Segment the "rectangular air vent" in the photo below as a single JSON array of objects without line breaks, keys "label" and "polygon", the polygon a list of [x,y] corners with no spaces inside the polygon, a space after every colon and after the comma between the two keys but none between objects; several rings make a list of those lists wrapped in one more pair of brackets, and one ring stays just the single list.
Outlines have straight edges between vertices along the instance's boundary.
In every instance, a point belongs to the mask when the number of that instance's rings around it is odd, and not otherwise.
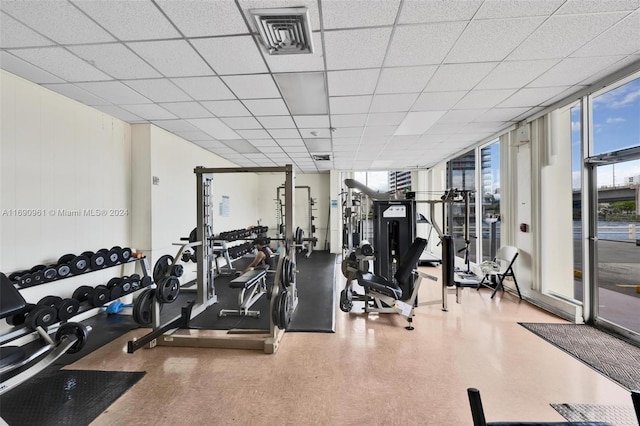
[{"label": "rectangular air vent", "polygon": [[331,159],[331,155],[329,154],[312,154],[312,158],[316,161],[330,161]]},{"label": "rectangular air vent", "polygon": [[261,36],[262,42],[270,55],[302,54],[309,53],[313,53],[313,46],[308,9],[303,7],[287,8],[253,9],[249,10],[255,20],[256,26]]}]

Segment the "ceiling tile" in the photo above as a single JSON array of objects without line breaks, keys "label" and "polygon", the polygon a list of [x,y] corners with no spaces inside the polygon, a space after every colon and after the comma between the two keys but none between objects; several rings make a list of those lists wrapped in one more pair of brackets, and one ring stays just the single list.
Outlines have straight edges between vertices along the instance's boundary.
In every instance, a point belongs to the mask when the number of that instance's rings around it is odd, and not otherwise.
[{"label": "ceiling tile", "polygon": [[544,101],[545,101],[565,90],[567,87],[554,87],[550,88],[525,88],[520,90],[510,97],[498,105],[498,107],[532,107],[542,105]]},{"label": "ceiling tile", "polygon": [[[153,125],[154,124],[170,132],[176,133],[179,132],[193,132],[200,131],[190,123],[184,120],[174,119],[169,119],[171,120],[153,121]],[[207,139],[211,139],[211,136],[208,135]]]},{"label": "ceiling tile", "polygon": [[571,55],[575,57],[596,56],[631,54],[637,52],[640,47],[640,9],[634,13],[626,17],[626,18],[579,49]]},{"label": "ceiling tile", "polygon": [[333,135],[334,140],[338,138],[357,138],[361,137],[362,133],[363,133],[364,129],[363,127],[343,127],[341,128],[337,128]]},{"label": "ceiling tile", "polygon": [[181,37],[171,24],[152,2],[142,1],[106,1],[84,0],[74,0],[73,2],[104,28],[120,40],[143,40]]},{"label": "ceiling tile", "polygon": [[269,133],[273,138],[277,139],[300,138],[300,134],[297,129],[271,129],[270,128]]},{"label": "ceiling tile", "polygon": [[191,46],[185,40],[169,40],[165,41],[133,42],[126,44],[157,70],[167,77],[202,76],[211,75],[212,71]]},{"label": "ceiling tile", "polygon": [[392,112],[409,111],[412,105],[418,96],[417,92],[412,94],[392,94],[374,95],[371,105],[371,112]]},{"label": "ceiling tile", "polygon": [[[391,28],[375,28],[373,29],[341,30],[324,32],[325,42],[325,54],[328,70],[379,67],[382,65],[391,32]],[[362,43],[361,40],[366,40],[366,43]]]},{"label": "ceiling tile", "polygon": [[0,51],[0,60],[1,68],[12,73],[35,83],[41,84],[46,83],[61,83],[65,81],[17,57],[10,54],[6,51]]},{"label": "ceiling tile", "polygon": [[491,71],[496,65],[496,63],[474,63],[472,64],[450,64],[440,66],[433,77],[428,84],[425,90],[430,91],[443,91],[466,90],[471,89]]},{"label": "ceiling tile", "polygon": [[138,80],[124,81],[123,83],[130,87],[139,93],[155,102],[168,102],[191,101],[190,97],[177,87],[168,79],[151,79],[147,80]]},{"label": "ceiling tile", "polygon": [[127,122],[140,121],[144,120],[143,118],[136,115],[122,108],[112,105],[94,105],[94,108],[120,120]]},{"label": "ceiling tile", "polygon": [[583,45],[591,40],[622,18],[626,13],[609,13],[603,14],[560,16],[554,15],[546,21],[526,40],[508,56],[509,60],[544,59],[553,58],[562,58],[567,56]]},{"label": "ceiling tile", "polygon": [[333,127],[353,127],[364,126],[367,120],[367,114],[331,114],[331,123]]},{"label": "ceiling tile", "polygon": [[376,94],[395,93],[417,93],[421,92],[436,70],[437,66],[422,66],[418,67],[386,68],[382,70],[376,91]]},{"label": "ceiling tile", "polygon": [[304,139],[305,144],[311,153],[330,152],[331,150],[331,139],[317,139]]},{"label": "ceiling tile", "polygon": [[61,47],[50,47],[46,48],[41,48],[19,49],[11,50],[12,54],[40,68],[45,70],[58,77],[69,82],[82,81],[113,80],[112,78],[87,63]]},{"label": "ceiling tile", "polygon": [[226,123],[230,127],[235,130],[254,129],[262,129],[262,125],[253,117],[228,117],[221,120]]},{"label": "ceiling tile", "polygon": [[493,108],[477,117],[473,120],[479,122],[492,121],[513,121],[519,116],[529,110],[531,108],[525,107],[520,108]]},{"label": "ceiling tile", "polygon": [[565,59],[528,85],[528,87],[541,87],[566,86],[576,84],[596,73],[602,69],[623,58],[616,56],[606,56],[604,57],[576,58],[569,58]]},{"label": "ceiling tile", "polygon": [[409,0],[405,0],[403,4],[402,11],[399,21],[400,24],[433,22],[444,21],[453,21],[468,20],[472,18],[482,3],[481,0],[440,1]]},{"label": "ceiling tile", "polygon": [[521,18],[472,21],[466,28],[445,59],[444,63],[461,63],[495,61],[501,61],[516,47],[526,39],[543,21],[544,17],[535,17],[533,18]]},{"label": "ceiling tile", "polygon": [[151,101],[120,82],[111,81],[109,82],[97,82],[77,83],[77,86],[106,100],[115,104],[126,105],[151,103]]},{"label": "ceiling tile", "polygon": [[91,43],[112,41],[115,39],[80,11],[68,2],[59,1],[2,1],[2,10],[39,33],[61,44]]},{"label": "ceiling tile", "polygon": [[518,17],[541,16],[546,16],[550,15],[563,4],[566,0],[511,0],[507,1],[501,0],[485,0],[474,16],[474,20],[481,19],[510,18]]},{"label": "ceiling tile", "polygon": [[447,112],[437,121],[439,124],[456,123],[468,123],[473,121],[477,117],[488,111],[488,109],[461,109],[459,110],[451,110]]},{"label": "ceiling tile", "polygon": [[285,151],[290,154],[295,153],[307,153],[308,155],[308,148],[307,150],[306,146],[289,146],[284,148]]},{"label": "ceiling tile", "polygon": [[471,91],[455,105],[455,109],[491,108],[516,92],[516,89],[507,89],[503,90],[473,90]]},{"label": "ceiling tile", "polygon": [[217,118],[200,118],[198,119],[192,119],[186,120],[190,123],[201,130],[219,140],[242,139],[242,137]]},{"label": "ceiling tile", "polygon": [[200,101],[216,100],[235,99],[235,96],[231,92],[218,77],[194,77],[192,78],[175,78],[170,80],[174,83],[194,99]]},{"label": "ceiling tile", "polygon": [[297,125],[297,127],[310,129],[311,128],[329,128],[329,115],[311,115],[309,116],[293,116],[294,119]]},{"label": "ceiling tile", "polygon": [[285,115],[290,115],[286,105],[282,99],[254,99],[252,100],[247,100],[243,101],[244,105],[249,109],[254,116],[262,116]]},{"label": "ceiling tile", "polygon": [[221,142],[231,148],[236,152],[245,154],[261,152],[259,150],[248,142],[244,140],[222,140]]},{"label": "ceiling tile", "polygon": [[212,117],[212,113],[206,109],[196,102],[169,102],[167,103],[160,103],[159,105],[172,113],[176,116],[180,118],[197,118]]},{"label": "ceiling tile", "polygon": [[333,114],[364,113],[368,113],[370,104],[373,96],[345,96],[343,97],[330,97],[330,112]]},{"label": "ceiling tile", "polygon": [[360,130],[360,134],[358,137],[338,138],[334,138],[333,141],[333,145],[336,146],[348,146],[352,148],[359,146],[361,139],[360,137],[363,131],[362,127]]},{"label": "ceiling tile", "polygon": [[569,0],[558,10],[557,14],[568,14],[591,13],[617,11],[627,11],[636,9],[640,6],[640,2],[637,0],[609,0],[605,1],[597,0]]},{"label": "ceiling tile", "polygon": [[200,0],[183,0],[179,1],[171,0],[157,0],[156,2],[169,18],[186,37],[209,36],[223,35],[230,34],[244,34],[248,33],[248,29],[234,2],[230,1],[217,1],[214,8],[211,2],[204,2]]},{"label": "ceiling tile", "polygon": [[245,139],[270,139],[271,135],[265,130],[261,129],[256,129],[252,130],[238,130],[237,133]]},{"label": "ceiling tile", "polygon": [[259,147],[264,147],[277,146],[277,143],[272,139],[250,139],[249,142],[251,142],[254,146]]},{"label": "ceiling tile", "polygon": [[436,111],[441,110],[451,109],[462,97],[468,93],[467,91],[449,91],[445,92],[423,92],[418,98],[411,111],[427,111],[432,110]]},{"label": "ceiling tile", "polygon": [[366,127],[362,135],[363,140],[370,137],[381,136],[389,136],[393,135],[396,130],[398,126],[376,126],[372,127]]},{"label": "ceiling tile", "polygon": [[271,75],[265,75],[245,75],[229,76],[221,77],[224,81],[235,94],[238,98],[243,99],[275,98],[280,97],[280,93]]},{"label": "ceiling tile", "polygon": [[327,74],[329,93],[330,96],[357,95],[373,94],[375,89],[380,71],[377,69],[372,69],[368,70],[329,71]]},{"label": "ceiling tile", "polygon": [[380,126],[388,126],[386,125],[396,126],[400,124],[406,115],[406,112],[394,112],[390,113],[373,113],[369,114],[369,117],[367,122],[367,126],[373,127]]},{"label": "ceiling tile", "polygon": [[320,33],[314,33],[312,36],[314,53],[295,55],[264,55],[265,59],[270,70],[275,73],[295,72],[320,71],[324,71],[324,64],[322,42]]},{"label": "ceiling tile", "polygon": [[385,62],[384,66],[400,66],[417,65],[440,64],[456,41],[466,26],[466,22],[449,22],[414,26],[401,26],[397,27],[394,33]]},{"label": "ceiling tile", "polygon": [[[206,142],[211,143],[213,138],[209,135],[199,130],[193,131],[181,131],[173,132],[177,135],[189,141],[196,142]],[[158,121],[154,123],[159,123]]]},{"label": "ceiling tile", "polygon": [[284,138],[282,139],[277,139],[277,143],[281,146],[283,147],[294,146],[305,146],[303,141],[301,138],[293,139],[295,138],[289,139]]},{"label": "ceiling tile", "polygon": [[90,106],[106,105],[110,105],[111,103],[73,84],[65,83],[63,84],[44,84],[44,87],[46,87],[69,98],[76,100]]},{"label": "ceiling tile", "polygon": [[101,44],[96,45],[69,46],[68,49],[97,68],[117,79],[124,79],[145,78],[160,77],[161,75],[131,51],[121,44]]},{"label": "ceiling tile", "polygon": [[200,103],[215,115],[220,117],[248,116],[252,114],[244,107],[240,101],[236,100],[225,100],[221,101],[205,101]]},{"label": "ceiling tile", "polygon": [[267,68],[263,59],[252,37],[248,35],[242,36],[195,39],[190,41],[196,49],[213,68],[218,75],[237,74],[249,74],[266,72]]},{"label": "ceiling tile", "polygon": [[328,128],[300,128],[299,130],[300,134],[304,139],[309,138],[330,138],[332,134]]},{"label": "ceiling tile", "polygon": [[323,24],[325,29],[346,28],[380,26],[393,25],[399,9],[400,0],[377,1],[373,2],[369,0],[357,0],[348,2],[341,0],[326,0],[322,2]]},{"label": "ceiling tile", "polygon": [[269,129],[294,128],[296,127],[296,125],[290,116],[286,116],[262,116],[257,118],[264,128]]},{"label": "ceiling tile", "polygon": [[619,70],[633,63],[640,61],[640,52],[636,55],[630,55],[606,68],[605,68],[597,73],[592,75],[588,78],[582,81],[581,80],[581,84],[588,85],[593,84]]},{"label": "ceiling tile", "polygon": [[559,62],[557,58],[547,60],[516,61],[512,62],[502,62],[495,67],[476,87],[478,89],[494,89],[519,88],[524,86]]},{"label": "ceiling tile", "polygon": [[122,109],[123,108],[134,114],[147,120],[175,119],[177,117],[168,111],[161,107],[156,104],[138,104],[136,105],[123,105]]},{"label": "ceiling tile", "polygon": [[42,36],[4,13],[0,13],[0,48],[22,47],[43,46],[49,46],[54,44],[52,41]]}]

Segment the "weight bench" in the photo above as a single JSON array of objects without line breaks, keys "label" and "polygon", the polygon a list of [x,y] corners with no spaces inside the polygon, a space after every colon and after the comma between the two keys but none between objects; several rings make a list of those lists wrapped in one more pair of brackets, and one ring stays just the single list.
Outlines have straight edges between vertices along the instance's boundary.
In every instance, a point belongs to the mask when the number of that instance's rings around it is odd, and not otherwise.
[{"label": "weight bench", "polygon": [[267,291],[266,280],[268,266],[261,268],[257,267],[237,277],[230,282],[230,288],[241,290],[238,296],[238,309],[221,309],[218,315],[221,317],[229,315],[248,316],[259,318],[260,311],[254,310],[250,310],[251,306]]},{"label": "weight bench", "polygon": [[[79,324],[73,323],[67,323],[60,326],[56,334],[56,342],[51,338],[45,329],[39,326],[35,329],[39,336],[46,344],[28,355],[21,346],[6,346],[0,347],[0,375],[3,379],[0,383],[0,395],[1,395],[32,377],[50,365],[66,353],[73,353],[78,351],[83,347],[86,340],[88,329]],[[22,312],[26,307],[26,301],[12,283],[4,274],[0,272],[0,320]],[[36,363],[24,370],[5,379],[12,372],[31,363],[46,354],[46,356]]]}]

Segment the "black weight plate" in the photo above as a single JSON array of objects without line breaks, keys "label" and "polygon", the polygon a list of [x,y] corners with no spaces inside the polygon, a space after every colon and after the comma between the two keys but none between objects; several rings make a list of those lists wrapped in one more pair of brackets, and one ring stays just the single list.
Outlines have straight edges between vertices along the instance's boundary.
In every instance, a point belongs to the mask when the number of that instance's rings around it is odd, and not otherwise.
[{"label": "black weight plate", "polygon": [[114,277],[109,280],[106,285],[107,287],[107,288],[111,289],[116,286],[117,286],[121,283],[122,279],[121,277]]},{"label": "black weight plate", "polygon": [[275,326],[276,326],[281,329],[280,316],[280,308],[281,296],[280,298],[281,293],[278,293],[278,294],[274,300],[273,305],[272,316],[272,320]]},{"label": "black weight plate", "polygon": [[89,298],[90,304],[95,307],[101,306],[105,303],[109,301],[110,295],[110,291],[105,285],[99,285],[94,288],[92,295]]},{"label": "black weight plate", "polygon": [[43,306],[37,306],[32,309],[26,317],[25,322],[26,326],[33,330],[34,330],[39,326],[45,328],[57,321],[57,310],[50,306],[41,305]]},{"label": "black weight plate", "polygon": [[18,271],[13,273],[8,276],[9,280],[13,282],[15,281],[19,281],[19,278],[26,273],[30,272],[28,270],[24,270],[22,271]]},{"label": "black weight plate", "polygon": [[141,278],[141,286],[145,288],[150,286],[151,284],[152,286],[153,281],[151,277],[152,276],[145,276]]},{"label": "black weight plate", "polygon": [[28,271],[32,273],[40,271],[46,268],[46,265],[37,265],[33,267]]},{"label": "black weight plate", "polygon": [[279,306],[279,321],[280,323],[279,328],[286,330],[288,326],[286,313],[288,308],[287,305],[287,298],[289,294],[288,290],[280,293],[279,298],[280,299]]},{"label": "black weight plate", "polygon": [[61,278],[67,277],[71,272],[70,266],[67,264],[61,264],[63,265],[58,265],[56,269],[57,271],[57,275]]},{"label": "black weight plate", "polygon": [[51,296],[46,296],[39,300],[37,303],[38,306],[50,306],[56,308],[61,303],[63,299],[61,297],[57,296],[49,295]]},{"label": "black weight plate", "polygon": [[153,270],[153,274],[152,274],[154,282],[159,283],[160,279],[168,275],[170,267],[174,260],[173,256],[169,255],[162,255],[155,264]]},{"label": "black weight plate", "polygon": [[134,292],[140,289],[141,287],[140,280],[137,280],[131,279],[130,283],[131,285],[130,291],[133,292]]},{"label": "black weight plate", "polygon": [[287,270],[289,266],[288,266],[290,262],[288,258],[286,257],[285,257],[282,263],[280,272],[279,276],[280,280],[280,285],[286,287],[288,287],[290,283],[288,281],[288,275]]},{"label": "black weight plate", "polygon": [[68,349],[67,353],[71,354],[79,352],[85,345],[88,338],[88,332],[86,328],[82,325],[78,323],[66,323],[61,325],[56,334],[56,341],[61,341],[64,336],[69,336],[74,335],[77,339],[75,343]]},{"label": "black weight plate", "polygon": [[46,282],[46,281],[42,272],[43,271],[39,271],[32,273],[33,285],[37,285]]},{"label": "black weight plate", "polygon": [[100,248],[102,249],[99,249],[97,253],[102,253],[106,255],[106,252],[107,254],[109,250],[105,248]]},{"label": "black weight plate", "polygon": [[130,278],[131,280],[135,280],[139,281],[141,277],[139,274],[135,273],[131,275],[130,274]]},{"label": "black weight plate", "polygon": [[121,285],[123,295],[127,294],[131,292],[131,283],[128,278],[122,280]]},{"label": "black weight plate", "polygon": [[95,253],[92,251],[86,251],[80,254],[87,257],[89,258],[89,259],[94,256]]},{"label": "black weight plate", "polygon": [[128,262],[132,255],[132,252],[130,248],[126,247],[121,249],[120,261],[123,262]]},{"label": "black weight plate", "polygon": [[29,287],[35,284],[31,273],[25,273],[20,276],[20,282],[19,282],[21,287]]},{"label": "black weight plate", "polygon": [[92,270],[96,270],[104,268],[107,264],[106,253],[102,252],[99,252],[95,254],[90,258],[90,265]]},{"label": "black weight plate", "polygon": [[77,300],[70,298],[64,298],[59,304],[57,308],[58,319],[62,321],[66,321],[78,313],[80,304]]},{"label": "black weight plate", "polygon": [[183,275],[184,271],[183,265],[177,264],[175,265],[174,265],[171,271],[171,275],[173,275],[179,278],[180,277]]},{"label": "black weight plate", "polygon": [[73,293],[72,298],[77,300],[81,303],[88,300],[90,295],[93,293],[93,288],[90,286],[79,286]]},{"label": "black weight plate", "polygon": [[114,300],[119,298],[123,296],[123,292],[122,287],[120,283],[118,283],[118,284],[110,288],[110,300]]},{"label": "black weight plate", "polygon": [[133,308],[133,317],[135,322],[141,325],[150,325],[152,322],[152,314],[154,293],[153,289],[148,288],[144,290],[136,300],[135,300]]},{"label": "black weight plate", "polygon": [[60,265],[68,263],[73,260],[76,256],[73,254],[65,254],[59,258],[57,264]]},{"label": "black weight plate", "polygon": [[189,242],[192,243],[198,241],[197,238],[197,228],[195,228],[190,232],[189,237]]},{"label": "black weight plate", "polygon": [[107,252],[106,256],[106,260],[107,266],[112,266],[118,264],[120,261],[120,257],[121,249],[117,247],[113,248]]},{"label": "black weight plate", "polygon": [[290,284],[295,283],[296,273],[296,264],[292,261],[290,261],[289,270],[289,282]]},{"label": "black weight plate", "polygon": [[57,269],[53,266],[48,266],[42,271],[44,279],[46,282],[53,280],[57,277]]},{"label": "black weight plate", "polygon": [[180,283],[177,277],[171,276],[166,276],[159,281],[157,291],[156,297],[160,303],[171,303],[175,301],[179,294],[180,290]]},{"label": "black weight plate", "polygon": [[86,272],[90,267],[90,258],[83,255],[79,255],[74,258],[69,264],[71,272],[74,274],[80,274]]},{"label": "black weight plate", "polygon": [[266,298],[270,301],[272,297],[273,285],[274,284],[273,279],[270,278],[272,277],[267,276],[266,285]]}]

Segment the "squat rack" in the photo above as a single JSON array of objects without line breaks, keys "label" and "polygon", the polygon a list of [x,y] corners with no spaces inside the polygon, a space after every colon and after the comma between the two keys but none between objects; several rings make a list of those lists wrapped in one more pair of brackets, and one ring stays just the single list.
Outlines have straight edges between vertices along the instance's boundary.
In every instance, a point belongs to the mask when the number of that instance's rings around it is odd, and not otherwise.
[{"label": "squat rack", "polygon": [[[217,302],[214,283],[214,272],[215,256],[213,252],[213,207],[212,192],[213,178],[215,174],[237,173],[285,173],[285,214],[287,219],[285,225],[286,231],[285,252],[280,257],[276,272],[276,283],[283,267],[285,255],[295,263],[296,248],[294,244],[294,205],[295,191],[294,184],[295,178],[293,166],[289,164],[283,167],[215,168],[207,168],[200,166],[195,168],[197,193],[197,241],[182,246],[174,262],[178,260],[183,250],[189,247],[197,247],[196,299],[182,309],[182,314],[162,325],[160,321],[160,305],[155,301],[152,313],[153,331],[139,339],[128,342],[128,352],[132,353],[139,348],[161,346],[255,349],[261,350],[269,354],[276,352],[285,331],[274,324],[273,315],[275,302],[280,291],[279,285],[273,285],[268,315],[270,319],[270,330],[209,330],[205,333],[191,331],[184,334],[175,334],[180,329],[188,328],[189,321],[205,311],[208,307]],[[291,314],[295,311],[298,301],[297,287],[294,281],[288,290],[292,296]]]}]

